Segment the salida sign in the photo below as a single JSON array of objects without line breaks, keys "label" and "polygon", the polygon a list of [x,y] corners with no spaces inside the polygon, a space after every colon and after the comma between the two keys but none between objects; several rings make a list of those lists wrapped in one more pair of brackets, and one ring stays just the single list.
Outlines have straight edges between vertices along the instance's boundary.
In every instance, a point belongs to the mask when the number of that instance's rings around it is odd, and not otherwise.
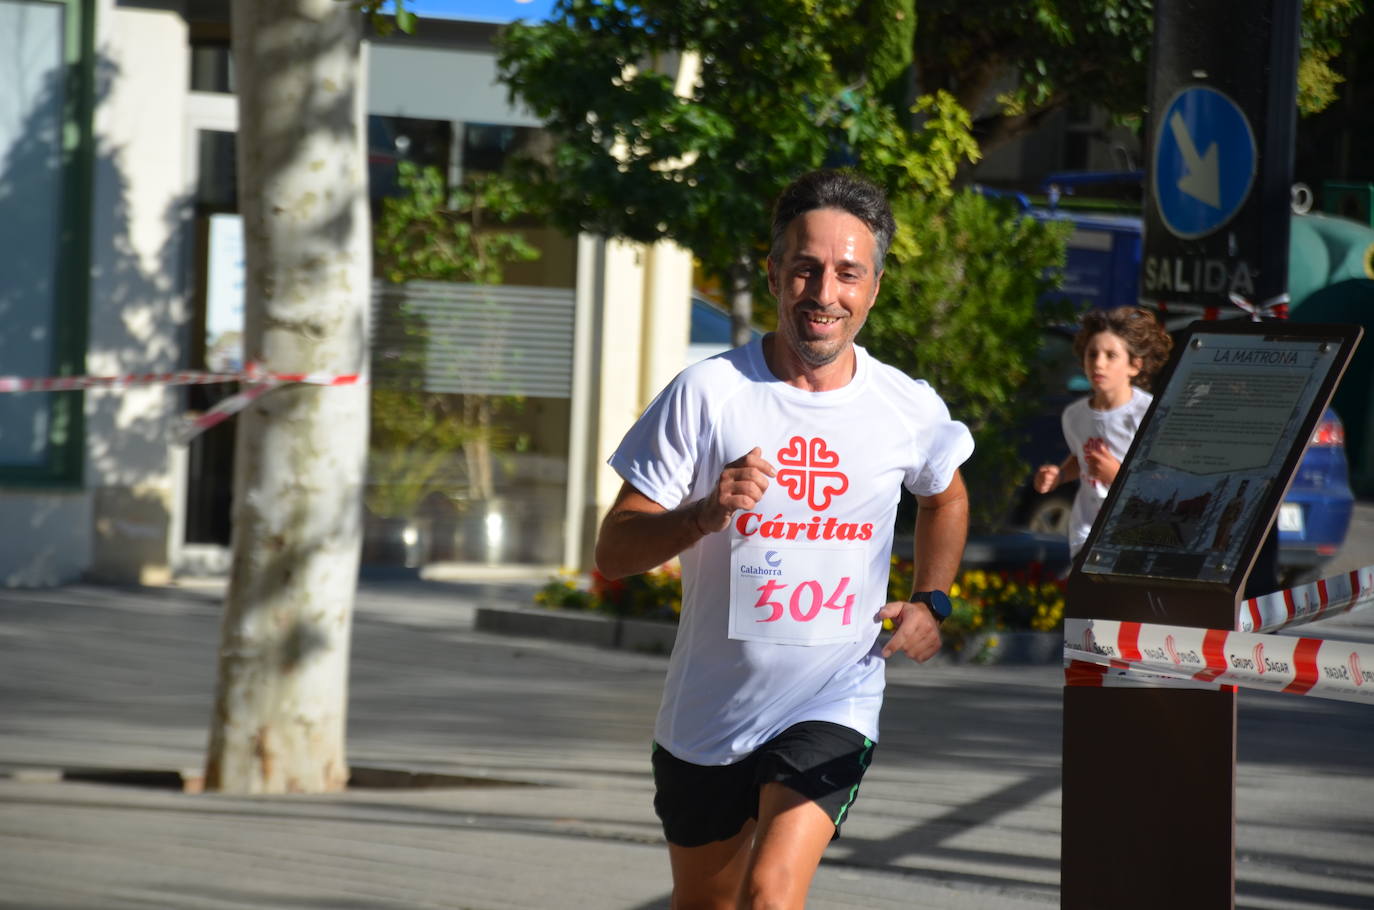
[{"label": "salida sign", "polygon": [[1222,306],[1234,295],[1254,304],[1272,304],[1286,299],[1292,148],[1296,106],[1296,73],[1299,0],[1272,0],[1258,5],[1251,0],[1164,0],[1157,4],[1150,98],[1151,115],[1149,189],[1146,200],[1142,298],[1145,303],[1191,304],[1205,308]]}]

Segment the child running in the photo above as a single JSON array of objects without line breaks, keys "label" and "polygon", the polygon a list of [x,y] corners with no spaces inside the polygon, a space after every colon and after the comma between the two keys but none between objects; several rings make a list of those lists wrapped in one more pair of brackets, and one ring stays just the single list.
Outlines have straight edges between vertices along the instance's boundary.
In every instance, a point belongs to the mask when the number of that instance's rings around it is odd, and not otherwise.
[{"label": "child running", "polygon": [[1094,520],[1120,468],[1121,463],[1151,401],[1150,380],[1165,363],[1173,341],[1150,312],[1140,307],[1123,306],[1109,310],[1093,309],[1083,315],[1073,346],[1094,393],[1067,406],[1062,417],[1062,429],[1070,453],[1061,465],[1045,464],[1038,469],[1033,482],[1037,493],[1047,493],[1066,482],[1081,480],[1072,508],[1069,531],[1070,554],[1075,557],[1087,539]]}]

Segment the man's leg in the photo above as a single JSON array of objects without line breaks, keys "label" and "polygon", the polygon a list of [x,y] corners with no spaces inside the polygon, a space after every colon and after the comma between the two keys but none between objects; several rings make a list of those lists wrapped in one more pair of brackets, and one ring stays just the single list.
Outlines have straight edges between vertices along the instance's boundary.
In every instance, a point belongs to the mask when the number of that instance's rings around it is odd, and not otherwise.
[{"label": "man's leg", "polygon": [[654,752],[655,804],[669,842],[674,882],[673,910],[748,908],[802,908],[825,846],[835,837],[854,800],[875,744],[851,729],[827,722],[804,722],[789,728],[743,761],[729,766],[705,767],[682,762],[660,748]]},{"label": "man's leg", "polygon": [[673,877],[673,910],[734,910],[748,860],[755,827],[753,807],[756,798],[755,761],[751,758],[726,766],[697,766],[677,758],[656,745],[652,757],[655,786],[655,809],[664,825]]},{"label": "man's leg", "polygon": [[807,797],[783,784],[770,781],[760,789],[758,821],[754,845],[742,885],[738,905],[741,909],[800,910],[804,907],[811,882],[825,849],[835,834],[835,824],[822,807]]},{"label": "man's leg", "polygon": [[669,851],[674,885],[671,910],[734,910],[748,864],[756,824],[751,820],[732,838],[696,847],[684,847],[669,843]]}]

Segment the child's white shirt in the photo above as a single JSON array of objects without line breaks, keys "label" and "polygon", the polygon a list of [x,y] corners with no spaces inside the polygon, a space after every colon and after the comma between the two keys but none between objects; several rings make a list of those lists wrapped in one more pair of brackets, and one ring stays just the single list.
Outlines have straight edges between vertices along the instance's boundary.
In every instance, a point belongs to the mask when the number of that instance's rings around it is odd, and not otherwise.
[{"label": "child's white shirt", "polygon": [[1070,555],[1076,555],[1086,541],[1094,521],[1109,491],[1109,485],[1088,477],[1087,462],[1084,456],[1085,444],[1092,438],[1103,439],[1112,455],[1122,462],[1152,400],[1152,394],[1132,385],[1132,397],[1127,403],[1110,410],[1096,410],[1089,406],[1090,398],[1084,398],[1069,405],[1062,414],[1063,434],[1071,454],[1077,458],[1080,471],[1080,484],[1072,506],[1069,531]]}]

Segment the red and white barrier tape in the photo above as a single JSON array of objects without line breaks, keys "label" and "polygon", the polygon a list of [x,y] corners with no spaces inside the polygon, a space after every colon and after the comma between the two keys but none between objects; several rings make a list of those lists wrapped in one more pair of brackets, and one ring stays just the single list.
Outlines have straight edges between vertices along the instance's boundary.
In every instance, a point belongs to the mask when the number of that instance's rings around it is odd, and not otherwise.
[{"label": "red and white barrier tape", "polygon": [[[1152,301],[1153,306],[1162,314],[1184,317],[1192,316],[1207,321],[1216,321],[1225,318],[1239,318],[1237,314],[1218,305],[1195,304],[1182,302]],[[1253,303],[1237,294],[1229,294],[1229,302],[1244,313],[1249,315],[1251,321],[1259,321],[1263,318],[1287,319],[1289,315],[1289,296],[1285,293],[1258,304]]]},{"label": "red and white barrier tape", "polygon": [[1282,319],[1288,319],[1288,306],[1290,298],[1286,292],[1259,303],[1253,303],[1237,293],[1229,293],[1229,299],[1232,304],[1250,315],[1251,321],[1258,322],[1267,317]]},{"label": "red and white barrier tape", "polygon": [[1374,703],[1374,644],[1095,619],[1072,619],[1065,622],[1066,685],[1107,685],[1107,678],[1140,679],[1151,676],[1208,686],[1229,685],[1263,688],[1297,694]]},{"label": "red and white barrier tape", "polygon": [[184,417],[181,426],[173,432],[171,442],[176,445],[186,445],[202,432],[226,420],[245,408],[254,400],[269,391],[278,387],[282,383],[268,382],[248,385],[239,392],[222,400],[203,413]]},{"label": "red and white barrier tape", "polygon": [[[366,381],[362,374],[333,374],[322,372],[296,373],[268,372],[258,371],[245,374],[247,382],[267,382],[279,384],[295,383],[328,386],[340,386],[357,384]],[[255,367],[250,364],[250,371]]]},{"label": "red and white barrier tape", "polygon": [[32,378],[0,376],[0,393],[13,392],[80,390],[98,388],[124,388],[142,385],[195,385],[247,381],[249,373],[218,373],[199,371],[178,371],[172,372],[123,375],[119,376],[75,376]]},{"label": "red and white barrier tape", "polygon": [[243,370],[235,372],[180,371],[109,376],[74,376],[31,378],[0,376],[0,392],[59,391],[101,388],[124,388],[142,385],[162,385],[175,386],[213,384],[233,382],[256,383],[300,383],[330,386],[355,384],[363,380],[362,374],[335,374],[319,372],[299,373],[268,372],[255,363],[248,363]]},{"label": "red and white barrier tape", "polygon": [[112,376],[81,376],[36,378],[0,377],[0,392],[63,391],[93,389],[116,389],[144,385],[184,386],[235,382],[244,383],[244,388],[238,393],[222,400],[205,413],[185,418],[183,426],[173,433],[173,444],[184,445],[201,432],[231,417],[263,394],[282,385],[294,383],[327,386],[351,385],[366,382],[363,374],[333,374],[320,372],[288,373],[264,371],[258,364],[249,363],[242,372],[183,371]]},{"label": "red and white barrier tape", "polygon": [[1238,630],[1244,632],[1267,632],[1316,620],[1362,608],[1374,604],[1374,566],[1368,566],[1350,572],[1244,601],[1241,606]]},{"label": "red and white barrier tape", "polygon": [[1066,645],[1065,666],[1065,686],[1103,688],[1137,688],[1141,686],[1218,690],[1223,689],[1236,690],[1234,685],[1225,686],[1214,682],[1202,682],[1192,679],[1147,672],[1122,661],[1113,660],[1104,665],[1090,660],[1071,659]]},{"label": "red and white barrier tape", "polygon": [[266,373],[256,369],[251,363],[245,376],[251,377],[240,392],[222,400],[202,414],[187,417],[181,427],[173,433],[173,444],[185,445],[202,432],[230,418],[267,392],[280,386],[294,383],[327,386],[350,385],[365,381],[360,374],[294,373]]}]

